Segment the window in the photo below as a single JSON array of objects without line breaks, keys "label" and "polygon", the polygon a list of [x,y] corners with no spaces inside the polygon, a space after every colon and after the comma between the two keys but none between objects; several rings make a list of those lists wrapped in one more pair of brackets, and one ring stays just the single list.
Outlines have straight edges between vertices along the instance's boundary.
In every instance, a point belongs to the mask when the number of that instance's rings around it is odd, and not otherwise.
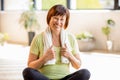
[{"label": "window", "polygon": [[90,9],[94,10],[92,9],[97,10],[95,9],[99,10],[108,9],[106,10],[111,9],[120,9],[120,0],[0,0],[0,5],[1,3],[0,8],[0,10],[26,10],[28,9],[29,1],[34,1],[36,10],[47,10],[52,6],[56,4],[61,4],[69,8],[70,9],[79,10],[83,9],[81,10],[86,10]]},{"label": "window", "polygon": [[[28,10],[29,8],[28,6],[29,6],[30,3],[30,1],[32,1],[32,0],[0,0],[0,10],[5,10],[5,11],[8,11],[8,10]],[[33,0],[34,1],[34,0]]]},{"label": "window", "polygon": [[1,0],[5,2],[2,4],[4,4],[3,8],[4,6],[4,10],[27,10],[28,8],[29,3],[30,5],[29,0]]},{"label": "window", "polygon": [[[62,4],[66,6],[66,0],[42,0],[42,5],[43,3],[42,8],[44,10],[49,9],[51,7],[56,4]],[[46,4],[47,4],[47,5],[46,6]]]},{"label": "window", "polygon": [[113,9],[114,7],[114,0],[77,0],[77,9]]},{"label": "window", "polygon": [[[1,5],[1,1],[2,0],[0,0],[0,4]],[[1,7],[2,6],[0,6],[0,11],[1,9]]]},{"label": "window", "polygon": [[120,7],[120,0],[119,1],[118,7],[119,5]]},{"label": "window", "polygon": [[56,4],[61,4],[65,6],[66,6],[66,0],[36,0],[36,6],[37,10],[47,10],[51,7]]},{"label": "window", "polygon": [[[68,7],[70,9],[79,10],[83,9],[81,10],[85,9],[83,10],[94,9],[98,9],[96,10],[102,9],[100,10],[107,9],[114,9],[114,2],[116,1],[112,0],[38,0],[43,2],[40,3],[42,3],[41,6],[42,6],[41,9],[43,10],[47,10],[48,9],[55,4],[62,4]],[[39,4],[38,2],[37,4]]]}]

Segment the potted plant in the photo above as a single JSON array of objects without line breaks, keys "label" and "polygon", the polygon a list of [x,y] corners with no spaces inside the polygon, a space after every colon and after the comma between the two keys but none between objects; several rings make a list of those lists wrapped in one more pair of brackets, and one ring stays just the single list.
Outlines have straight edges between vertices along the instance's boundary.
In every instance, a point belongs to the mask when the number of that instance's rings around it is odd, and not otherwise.
[{"label": "potted plant", "polygon": [[111,27],[115,25],[115,23],[112,19],[108,19],[107,22],[107,26],[102,27],[102,31],[103,33],[107,38],[107,43],[106,41],[107,45],[107,49],[110,50],[112,49],[112,45],[113,45],[111,40],[110,39],[109,34],[110,36],[111,31]]},{"label": "potted plant", "polygon": [[31,2],[29,6],[29,10],[25,11],[21,14],[19,22],[20,22],[20,25],[21,23],[28,32],[28,37],[29,39],[28,44],[30,45],[33,38],[35,34],[35,29],[37,29],[41,26],[40,25],[37,19],[37,15],[35,11],[35,9],[33,5],[33,2]]},{"label": "potted plant", "polygon": [[104,26],[103,28],[102,26],[102,30],[103,34],[107,37],[107,40],[109,40],[109,36],[111,28],[108,26]]},{"label": "potted plant", "polygon": [[0,31],[0,45],[2,45],[3,46],[5,42],[9,39],[9,37],[7,33],[1,33]]},{"label": "potted plant", "polygon": [[87,40],[92,40],[93,39],[93,35],[90,33],[86,31],[87,32],[83,32],[81,33],[76,35],[76,37],[78,40],[89,41]]},{"label": "potted plant", "polygon": [[89,32],[85,31],[86,32],[82,32],[76,35],[76,36],[78,43],[80,51],[88,51],[93,50],[94,46],[95,46],[94,43],[94,39],[93,35]]}]

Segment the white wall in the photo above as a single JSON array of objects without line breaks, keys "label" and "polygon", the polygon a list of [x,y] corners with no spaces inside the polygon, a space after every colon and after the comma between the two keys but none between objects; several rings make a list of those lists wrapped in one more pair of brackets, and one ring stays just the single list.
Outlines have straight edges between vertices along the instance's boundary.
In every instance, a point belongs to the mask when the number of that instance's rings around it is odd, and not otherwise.
[{"label": "white wall", "polygon": [[[101,31],[101,27],[106,26],[106,20],[110,18],[114,20],[116,23],[115,28],[114,26],[110,35],[112,41],[113,39],[114,45],[113,49],[116,51],[120,51],[119,48],[120,50],[120,40],[119,36],[120,32],[119,33],[120,27],[120,23],[119,25],[120,19],[120,11],[106,11],[100,10],[102,11],[69,11],[71,12],[70,23],[68,29],[71,33],[76,34],[77,34],[84,31],[89,31],[94,35],[95,39],[95,48],[98,49],[104,49],[106,48],[105,43],[106,45],[106,38],[102,33]],[[1,25],[0,28],[1,26],[1,31],[3,32],[7,32],[9,34],[10,38],[10,40],[8,41],[20,43],[24,43],[27,44],[28,42],[27,32],[25,31],[23,27],[22,28],[18,21],[21,13],[23,12],[19,11],[7,11],[5,12],[0,12]],[[37,31],[37,33],[41,32],[42,31],[46,28],[47,24],[46,23],[46,17],[47,11],[41,11],[37,12],[38,14],[38,18],[41,25],[41,30]]]},{"label": "white wall", "polygon": [[112,31],[110,35],[111,39],[112,40],[114,44],[113,49],[117,51],[120,51],[119,48],[120,50],[120,40],[119,36],[120,32],[119,33],[120,27],[120,23],[119,25],[120,19],[120,11],[90,11],[92,12],[88,11],[82,11],[84,12],[80,11],[82,12],[72,12],[71,17],[69,31],[74,32],[72,33],[76,34],[82,31],[86,31],[86,30],[91,32],[94,35],[95,39],[96,49],[105,49],[106,47],[105,43],[106,44],[105,40],[106,42],[106,38],[101,31],[101,27],[106,26],[106,20],[110,18],[114,20],[116,23],[116,24],[112,29]]}]

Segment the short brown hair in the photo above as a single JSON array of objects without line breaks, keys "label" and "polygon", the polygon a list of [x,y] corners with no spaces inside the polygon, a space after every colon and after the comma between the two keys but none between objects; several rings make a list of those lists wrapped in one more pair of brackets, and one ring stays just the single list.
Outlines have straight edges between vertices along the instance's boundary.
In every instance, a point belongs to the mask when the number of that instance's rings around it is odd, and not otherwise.
[{"label": "short brown hair", "polygon": [[68,26],[69,20],[70,15],[69,10],[62,5],[58,4],[59,5],[55,5],[49,9],[51,10],[48,11],[47,18],[47,23],[48,25],[52,16],[57,16],[58,15],[62,16],[66,15],[66,20],[64,28],[65,30]]}]

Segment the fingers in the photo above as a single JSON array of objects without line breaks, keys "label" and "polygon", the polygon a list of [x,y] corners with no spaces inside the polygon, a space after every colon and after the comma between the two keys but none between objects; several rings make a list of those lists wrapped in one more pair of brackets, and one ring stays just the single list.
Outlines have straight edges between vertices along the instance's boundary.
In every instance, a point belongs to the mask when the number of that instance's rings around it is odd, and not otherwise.
[{"label": "fingers", "polygon": [[68,52],[67,48],[61,48],[61,52],[64,53]]},{"label": "fingers", "polygon": [[64,44],[61,49],[62,53],[63,52],[67,51],[67,46],[68,45]]},{"label": "fingers", "polygon": [[65,44],[61,47],[63,48],[67,48],[67,45]]},{"label": "fingers", "polygon": [[51,44],[50,49],[53,49],[53,45],[52,46]]},{"label": "fingers", "polygon": [[50,48],[51,50],[51,56],[52,54],[55,58],[55,49],[54,51],[53,46],[52,44]]},{"label": "fingers", "polygon": [[61,52],[67,52],[67,49],[65,48],[61,48]]},{"label": "fingers", "polygon": [[67,44],[64,44],[65,48],[67,48]]},{"label": "fingers", "polygon": [[67,48],[67,45],[65,43],[64,45],[61,49],[61,55],[63,56],[67,56],[69,52]]}]

